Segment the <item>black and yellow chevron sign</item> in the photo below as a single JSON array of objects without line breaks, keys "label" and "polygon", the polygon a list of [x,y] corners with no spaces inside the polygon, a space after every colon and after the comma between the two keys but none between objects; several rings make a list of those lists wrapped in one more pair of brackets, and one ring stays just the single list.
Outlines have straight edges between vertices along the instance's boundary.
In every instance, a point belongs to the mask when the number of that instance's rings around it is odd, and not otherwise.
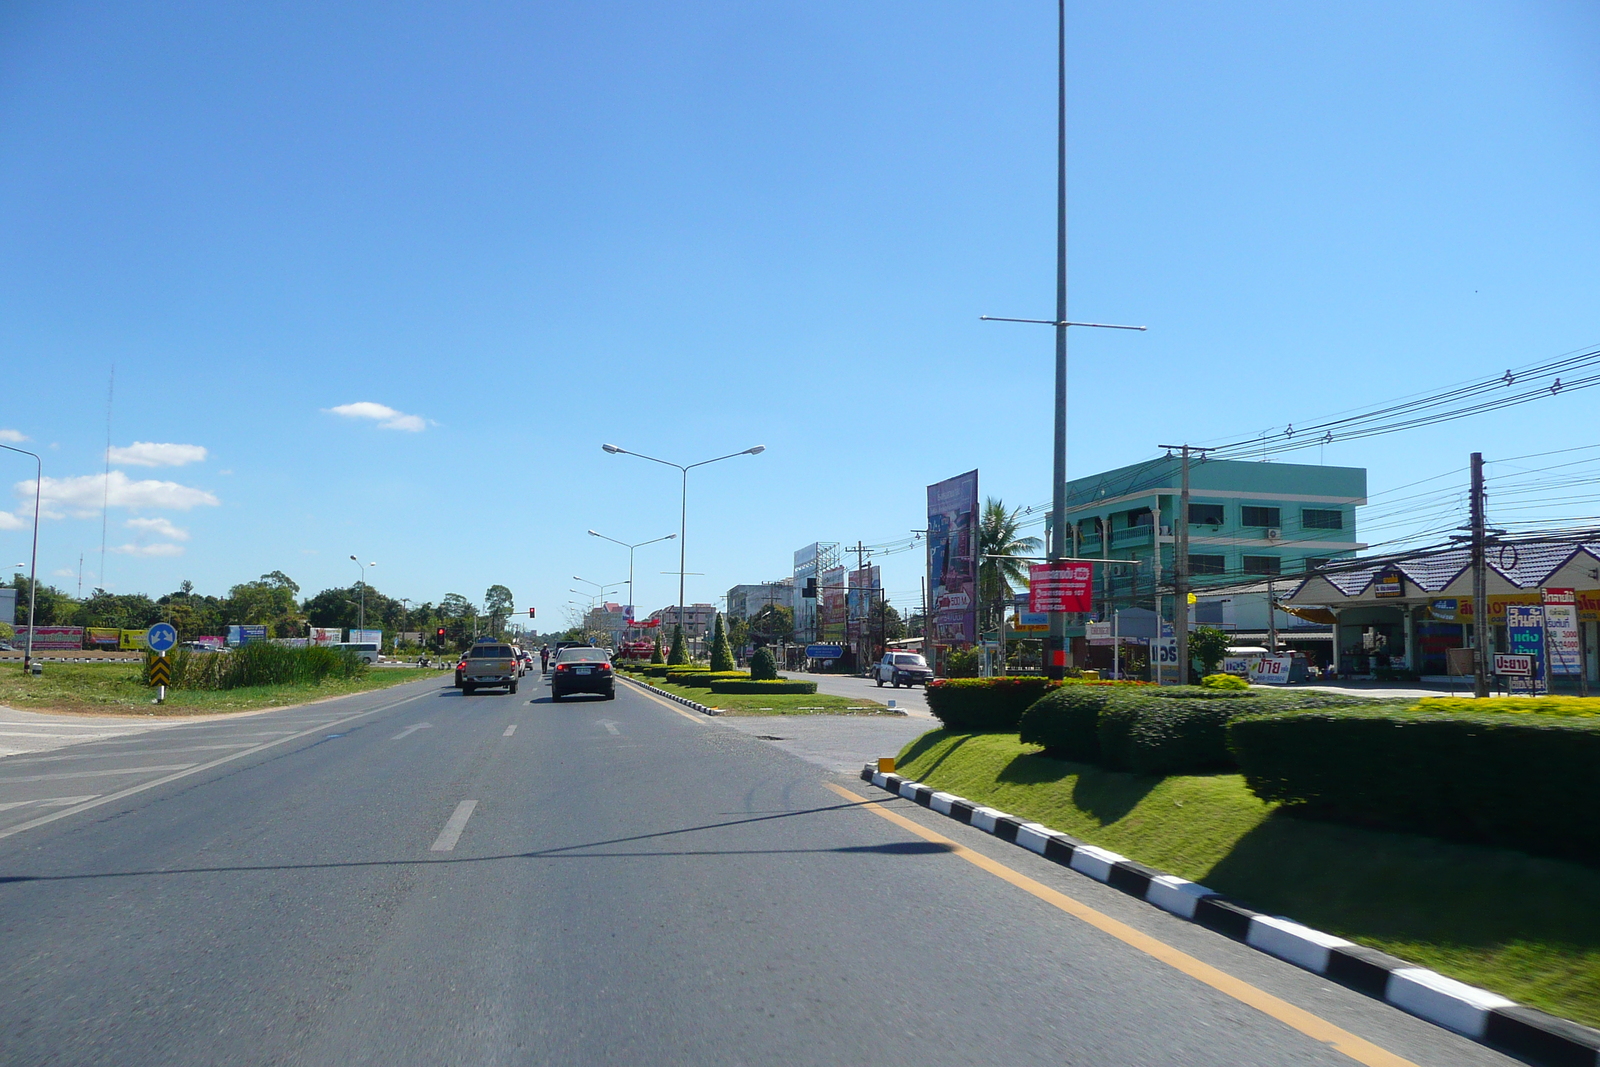
[{"label": "black and yellow chevron sign", "polygon": [[169,661],[164,657],[157,657],[152,662],[149,669],[149,684],[153,687],[171,685],[171,670]]}]

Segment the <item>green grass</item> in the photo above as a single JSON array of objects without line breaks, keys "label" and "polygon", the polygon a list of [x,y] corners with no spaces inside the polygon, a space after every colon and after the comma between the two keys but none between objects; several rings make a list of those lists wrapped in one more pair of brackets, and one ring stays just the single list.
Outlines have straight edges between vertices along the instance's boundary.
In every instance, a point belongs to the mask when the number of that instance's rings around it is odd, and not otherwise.
[{"label": "green grass", "polygon": [[166,704],[152,704],[156,691],[140,682],[141,664],[125,662],[45,663],[40,678],[25,674],[19,665],[0,665],[0,704],[27,710],[105,714],[180,715],[231,712],[283,706],[384,688],[424,678],[438,678],[446,685],[450,677],[438,671],[409,668],[372,668],[355,679],[326,681],[321,684],[256,686],[223,691],[168,690]]},{"label": "green grass", "polygon": [[1012,734],[963,735],[934,730],[906,747],[899,757],[900,774],[1037,821],[1275,913],[1373,947],[1558,1015],[1600,1027],[1600,870],[1501,849],[1446,843],[1435,839],[1290,818],[1254,797],[1237,774],[1148,778],[1045,758]]},{"label": "green grass", "polygon": [[887,713],[887,706],[871,701],[824,694],[713,694],[707,689],[666,684],[663,679],[646,678],[641,680],[661,689],[680,695],[730,715],[767,715],[834,714],[863,715]]}]

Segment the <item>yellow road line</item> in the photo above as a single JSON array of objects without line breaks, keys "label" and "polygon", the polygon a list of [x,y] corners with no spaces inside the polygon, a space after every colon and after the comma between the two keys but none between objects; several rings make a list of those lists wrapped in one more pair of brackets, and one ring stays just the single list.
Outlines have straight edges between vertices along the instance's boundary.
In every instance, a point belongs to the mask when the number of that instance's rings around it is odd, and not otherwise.
[{"label": "yellow road line", "polygon": [[638,688],[637,692],[641,695],[684,717],[701,725],[705,725],[704,717],[691,712],[643,688]]},{"label": "yellow road line", "polygon": [[1104,914],[1001,863],[937,833],[904,816],[836,784],[825,781],[826,786],[843,797],[930,842],[948,847],[952,853],[1018,888],[1091,925],[1134,948],[1324,1044],[1369,1067],[1417,1067],[1411,1062],[1316,1016]]}]

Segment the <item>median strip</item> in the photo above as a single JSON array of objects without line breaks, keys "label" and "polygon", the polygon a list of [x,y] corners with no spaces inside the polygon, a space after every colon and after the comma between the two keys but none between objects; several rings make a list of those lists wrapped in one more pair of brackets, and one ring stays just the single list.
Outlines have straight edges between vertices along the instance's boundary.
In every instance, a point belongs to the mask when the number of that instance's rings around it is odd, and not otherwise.
[{"label": "median strip", "polygon": [[1154,869],[1045,826],[1022,819],[878,768],[892,759],[865,764],[859,777],[872,785],[1012,843],[1179,916],[1465,1036],[1546,1067],[1600,1067],[1600,1031],[1534,1009],[1375,950],[1280,917],[1261,914],[1199,884]]}]

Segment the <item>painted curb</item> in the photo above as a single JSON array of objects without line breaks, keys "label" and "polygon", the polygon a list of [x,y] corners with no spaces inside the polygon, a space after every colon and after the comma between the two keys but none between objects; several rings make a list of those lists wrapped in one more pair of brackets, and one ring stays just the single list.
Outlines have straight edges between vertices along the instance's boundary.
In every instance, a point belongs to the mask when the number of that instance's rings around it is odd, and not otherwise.
[{"label": "painted curb", "polygon": [[1073,837],[894,774],[879,772],[875,761],[863,766],[861,780],[1012,843],[1174,914],[1443,1027],[1543,1067],[1600,1067],[1600,1031],[1534,1009],[1375,950],[1280,917],[1259,913],[1201,885],[1154,869]]},{"label": "painted curb", "polygon": [[708,716],[719,716],[723,713],[717,709],[711,708],[682,696],[665,690],[631,677],[626,677],[625,680],[660,696],[674,701]]}]

